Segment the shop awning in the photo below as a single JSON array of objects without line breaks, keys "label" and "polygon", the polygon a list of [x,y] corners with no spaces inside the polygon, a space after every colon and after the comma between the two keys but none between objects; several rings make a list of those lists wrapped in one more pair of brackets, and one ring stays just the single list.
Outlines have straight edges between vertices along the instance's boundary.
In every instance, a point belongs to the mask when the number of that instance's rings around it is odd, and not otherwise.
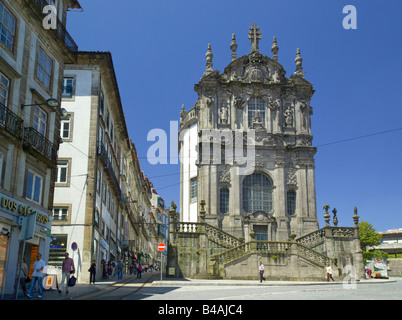
[{"label": "shop awning", "polygon": [[389,270],[389,267],[386,265],[382,263],[374,263],[374,267],[378,269],[385,270]]}]

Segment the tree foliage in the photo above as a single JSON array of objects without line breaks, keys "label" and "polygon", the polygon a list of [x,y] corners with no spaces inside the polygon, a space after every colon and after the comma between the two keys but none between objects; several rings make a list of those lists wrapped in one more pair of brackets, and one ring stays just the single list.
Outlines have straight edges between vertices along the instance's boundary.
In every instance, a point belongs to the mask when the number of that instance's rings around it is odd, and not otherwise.
[{"label": "tree foliage", "polygon": [[376,230],[373,226],[373,225],[365,221],[361,221],[359,224],[359,231],[361,247],[365,252],[367,246],[375,246],[380,244],[382,236],[381,234],[375,232]]}]

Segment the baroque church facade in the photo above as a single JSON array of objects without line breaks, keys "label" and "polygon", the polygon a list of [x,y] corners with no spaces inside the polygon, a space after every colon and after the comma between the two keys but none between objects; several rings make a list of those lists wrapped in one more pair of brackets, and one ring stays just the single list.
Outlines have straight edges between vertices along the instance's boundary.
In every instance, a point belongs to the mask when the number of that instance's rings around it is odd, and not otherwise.
[{"label": "baroque church facade", "polygon": [[[270,57],[259,50],[260,28],[254,24],[250,29],[251,52],[237,58],[237,45],[234,33],[230,45],[232,60],[222,73],[213,69],[213,54],[210,44],[206,54],[206,71],[194,88],[199,97],[192,109],[181,111],[179,144],[181,177],[180,222],[199,222],[199,210],[206,208],[205,222],[233,236],[250,241],[250,234],[255,233],[255,240],[287,241],[292,233],[299,237],[318,229],[315,187],[315,169],[314,156],[317,150],[312,145],[311,121],[312,109],[310,102],[314,93],[313,85],[304,78],[300,49],[296,51],[295,72],[287,78],[283,67],[278,61],[278,43],[274,36]],[[246,154],[251,161],[247,164],[234,157],[240,149],[240,155]],[[204,132],[213,133],[205,139]]]}]

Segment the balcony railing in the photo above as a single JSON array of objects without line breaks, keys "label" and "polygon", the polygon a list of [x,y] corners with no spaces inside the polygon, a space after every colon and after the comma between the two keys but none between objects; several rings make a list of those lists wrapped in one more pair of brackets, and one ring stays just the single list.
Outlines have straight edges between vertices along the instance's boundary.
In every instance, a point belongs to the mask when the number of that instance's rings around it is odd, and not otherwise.
[{"label": "balcony railing", "polygon": [[37,131],[34,128],[30,127],[28,128],[24,128],[24,146],[29,148],[30,147],[37,151],[48,159],[54,162],[57,160],[57,147],[53,144]]},{"label": "balcony railing", "polygon": [[116,175],[111,161],[109,158],[108,153],[102,142],[98,143],[98,154],[102,157],[105,164],[104,170],[105,168],[106,172],[108,172],[111,179],[116,190],[119,195],[121,195],[121,191],[118,177]]},{"label": "balcony railing", "polygon": [[[77,45],[71,36],[67,31],[65,27],[62,22],[58,19],[57,20],[57,33],[60,38],[64,43],[67,48],[68,48],[70,52],[75,53],[79,52],[78,51],[78,47]],[[48,1],[44,0],[29,0],[27,1],[33,2],[42,13],[43,13],[43,9],[45,6],[49,5]]]},{"label": "balcony railing", "polygon": [[11,111],[4,105],[0,102],[0,127],[4,129],[13,135],[19,138],[22,136],[23,120]]}]

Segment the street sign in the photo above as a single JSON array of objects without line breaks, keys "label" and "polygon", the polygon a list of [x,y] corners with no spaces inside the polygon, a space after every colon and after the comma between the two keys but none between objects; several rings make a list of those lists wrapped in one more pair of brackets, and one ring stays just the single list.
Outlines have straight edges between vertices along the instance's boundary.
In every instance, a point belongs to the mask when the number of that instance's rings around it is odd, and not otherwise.
[{"label": "street sign", "polygon": [[71,244],[71,248],[73,251],[77,250],[78,246],[76,242],[74,242]]},{"label": "street sign", "polygon": [[166,245],[163,243],[159,243],[158,248],[158,250],[162,252],[166,249]]},{"label": "street sign", "polygon": [[36,224],[36,212],[34,213],[23,217],[21,231],[20,236],[20,240],[23,241],[31,239],[34,237]]}]

